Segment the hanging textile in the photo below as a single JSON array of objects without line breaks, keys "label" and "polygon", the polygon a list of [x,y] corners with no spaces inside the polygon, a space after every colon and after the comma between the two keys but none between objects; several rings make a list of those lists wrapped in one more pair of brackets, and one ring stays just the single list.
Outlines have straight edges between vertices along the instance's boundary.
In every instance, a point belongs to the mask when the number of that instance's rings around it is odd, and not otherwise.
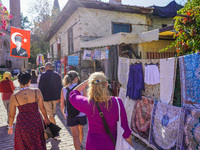
[{"label": "hanging textile", "polygon": [[200,106],[200,87],[199,89],[200,83],[200,57],[199,53],[194,54],[188,55],[181,57],[179,59],[180,70],[181,84],[182,102],[181,102],[183,107],[198,108],[199,110]]},{"label": "hanging textile", "polygon": [[155,85],[160,83],[160,73],[157,65],[146,65],[145,68],[145,75],[144,82],[149,85]]},{"label": "hanging textile", "polygon": [[91,60],[91,51],[89,50],[84,50],[83,56],[83,60]]},{"label": "hanging textile", "polygon": [[134,101],[131,99],[127,97],[126,96],[124,107],[125,105],[125,109],[127,114],[127,118],[129,126],[130,128],[131,124],[131,118],[134,106],[135,106],[135,102],[137,101]]},{"label": "hanging textile", "polygon": [[166,103],[167,103],[167,104],[171,102],[172,105],[173,96],[174,92],[175,72],[175,58],[170,58],[168,59],[161,59],[160,62],[160,98],[161,102]]},{"label": "hanging textile", "polygon": [[176,76],[175,85],[174,94],[173,105],[176,106],[181,107],[181,90],[180,77],[179,62],[177,59],[177,63]]},{"label": "hanging textile", "polygon": [[[153,85],[149,85],[145,83],[145,91],[142,92],[142,96],[143,95],[152,99],[156,100],[160,100],[160,84]],[[145,64],[148,63],[146,64],[150,63],[150,61],[146,59],[145,59],[141,60],[141,61],[143,65],[143,71],[145,71]],[[152,59],[151,62],[155,64],[158,63],[160,64],[160,59]],[[158,68],[159,70],[159,65]]]},{"label": "hanging textile", "polygon": [[180,108],[166,104],[160,103],[162,102],[155,101],[153,113],[152,118],[152,120],[150,132],[150,144],[152,144],[158,148],[156,149],[163,150],[171,150],[176,148],[176,144],[178,135],[178,132],[180,127],[181,109],[182,108]]},{"label": "hanging textile", "polygon": [[127,58],[125,58],[119,57],[118,68],[118,79],[120,83],[122,86],[122,87],[126,88],[128,80],[129,68],[129,64],[130,60]]},{"label": "hanging textile", "polygon": [[179,135],[177,146],[178,149],[185,150],[199,150],[200,148],[200,110],[195,109],[191,110],[189,109],[185,109],[185,116],[184,114],[181,120],[181,126],[180,130]]},{"label": "hanging textile", "polygon": [[95,60],[100,60],[101,58],[101,50],[99,49],[95,49],[94,53],[95,57]]},{"label": "hanging textile", "polygon": [[145,90],[144,85],[144,80],[143,73],[142,64],[132,64],[130,67],[129,72],[129,76],[127,86],[127,91],[126,96],[130,96],[128,97],[134,100],[141,99],[142,94],[142,90]]},{"label": "hanging textile", "polygon": [[123,102],[125,105],[126,95],[126,89],[122,87],[120,87],[119,96],[118,96]]},{"label": "hanging textile", "polygon": [[[146,97],[148,97],[155,100],[159,100],[160,98],[160,84],[153,85],[149,85],[145,83],[145,91],[142,91],[142,95]],[[147,64],[151,62],[155,64],[158,63],[160,64],[160,59],[152,59],[151,61],[147,59],[142,59],[138,60],[141,61],[143,67],[142,68],[144,73],[145,71],[145,65],[147,62]],[[130,63],[128,64],[133,63],[133,64],[139,61],[137,60],[139,59],[130,59]],[[159,70],[159,65],[158,68]]]},{"label": "hanging textile", "polygon": [[154,101],[151,99],[147,98],[143,96],[141,100],[136,101],[135,107],[131,109],[133,109],[131,124],[131,127],[134,133],[134,135],[141,139],[143,142],[145,138],[146,142],[150,141],[149,140],[149,133],[151,121],[152,111],[153,111]]},{"label": "hanging textile", "polygon": [[108,77],[110,81],[118,81],[117,75],[118,73],[118,53],[117,46],[110,46],[109,49],[108,54],[109,52],[108,65],[109,63],[108,73]]}]

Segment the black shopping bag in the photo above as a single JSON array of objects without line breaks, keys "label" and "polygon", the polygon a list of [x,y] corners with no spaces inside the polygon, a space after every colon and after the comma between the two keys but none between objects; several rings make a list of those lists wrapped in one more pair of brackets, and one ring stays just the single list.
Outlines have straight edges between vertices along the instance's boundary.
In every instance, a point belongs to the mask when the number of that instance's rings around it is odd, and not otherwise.
[{"label": "black shopping bag", "polygon": [[49,127],[53,136],[53,138],[58,135],[58,134],[61,129],[58,125],[54,124],[52,122],[46,126]]}]

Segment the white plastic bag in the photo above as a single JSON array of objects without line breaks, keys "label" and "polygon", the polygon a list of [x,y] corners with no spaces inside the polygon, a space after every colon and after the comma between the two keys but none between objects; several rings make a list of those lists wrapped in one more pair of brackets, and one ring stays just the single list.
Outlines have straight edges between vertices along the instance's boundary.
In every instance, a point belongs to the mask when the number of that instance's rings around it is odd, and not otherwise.
[{"label": "white plastic bag", "polygon": [[122,135],[123,135],[124,131],[124,130],[121,126],[121,120],[120,107],[117,97],[116,99],[118,104],[119,116],[119,121],[117,123],[117,139],[116,143],[115,150],[134,150],[134,148],[126,141]]}]

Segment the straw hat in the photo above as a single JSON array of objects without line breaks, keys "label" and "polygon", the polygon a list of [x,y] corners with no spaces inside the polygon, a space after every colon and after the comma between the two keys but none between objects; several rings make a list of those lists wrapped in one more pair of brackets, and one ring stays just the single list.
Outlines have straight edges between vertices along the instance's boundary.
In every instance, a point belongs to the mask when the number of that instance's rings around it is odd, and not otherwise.
[{"label": "straw hat", "polygon": [[3,75],[3,80],[4,80],[12,75],[11,74],[11,73],[6,71]]}]

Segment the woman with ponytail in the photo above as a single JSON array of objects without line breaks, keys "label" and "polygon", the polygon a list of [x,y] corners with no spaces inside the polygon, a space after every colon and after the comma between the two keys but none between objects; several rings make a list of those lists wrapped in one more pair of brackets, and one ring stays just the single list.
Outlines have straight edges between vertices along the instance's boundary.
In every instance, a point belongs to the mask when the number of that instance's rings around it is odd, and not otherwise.
[{"label": "woman with ponytail", "polygon": [[72,90],[78,85],[79,79],[78,74],[77,72],[72,70],[73,71],[69,71],[63,80],[63,84],[64,86],[61,92],[61,101],[60,106],[61,104],[61,110],[63,114],[67,121],[67,126],[69,126],[71,130],[73,138],[74,146],[76,150],[80,150],[81,149],[81,145],[83,138],[83,126],[87,124],[87,119],[85,114],[79,111],[73,107],[69,101],[69,95]]},{"label": "woman with ponytail", "polygon": [[[92,74],[91,75],[88,80],[85,81],[76,87],[70,94],[69,99],[72,105],[77,109],[82,112],[86,114],[87,118],[88,118],[89,126],[86,144],[86,150],[113,150],[115,149],[115,145],[117,134],[117,121],[119,120],[118,103],[119,101],[120,108],[121,120],[122,124],[121,125],[124,130],[123,136],[130,145],[132,145],[131,134],[131,130],[128,125],[127,117],[124,106],[121,99],[117,97],[111,97],[108,90],[108,84],[107,79],[104,73],[100,72],[96,72]],[[102,116],[104,117],[106,121],[110,131],[108,135],[107,133],[102,120]],[[85,89],[88,84],[89,86],[87,94],[87,97],[81,96],[80,92],[84,90]],[[100,114],[99,107],[102,112]],[[112,139],[111,137],[112,134]]]}]

